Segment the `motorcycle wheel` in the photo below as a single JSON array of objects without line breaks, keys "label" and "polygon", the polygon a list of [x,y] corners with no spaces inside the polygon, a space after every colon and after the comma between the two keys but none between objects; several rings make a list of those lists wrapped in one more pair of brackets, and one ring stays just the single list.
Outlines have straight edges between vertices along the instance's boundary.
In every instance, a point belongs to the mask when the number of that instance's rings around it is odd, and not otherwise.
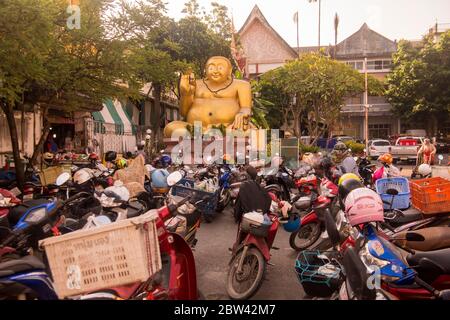
[{"label": "motorcycle wheel", "polygon": [[321,228],[319,222],[312,222],[314,223],[309,223],[301,226],[299,230],[295,232],[290,235],[289,243],[292,249],[298,251],[302,251],[307,249],[313,245],[319,238],[321,233]]},{"label": "motorcycle wheel", "polygon": [[266,265],[266,262],[261,252],[257,249],[253,247],[248,249],[242,268],[243,268],[242,274],[238,274],[237,269],[243,250],[233,257],[227,277],[227,292],[230,298],[234,300],[246,300],[252,297],[258,290],[262,283]]},{"label": "motorcycle wheel", "polygon": [[216,212],[222,212],[229,204],[231,200],[231,195],[228,189],[222,189],[219,197],[219,201],[217,205]]}]

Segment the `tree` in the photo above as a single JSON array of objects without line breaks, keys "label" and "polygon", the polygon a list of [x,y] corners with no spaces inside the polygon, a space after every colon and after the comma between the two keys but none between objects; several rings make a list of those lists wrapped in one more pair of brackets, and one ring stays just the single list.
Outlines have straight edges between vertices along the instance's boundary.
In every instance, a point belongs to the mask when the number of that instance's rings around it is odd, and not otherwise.
[{"label": "tree", "polygon": [[[328,129],[332,128],[339,118],[341,108],[344,103],[345,98],[357,95],[364,91],[364,77],[358,72],[345,64],[319,53],[311,53],[301,56],[299,60],[292,61],[281,67],[267,73],[262,76],[263,81],[270,83],[287,96],[285,108],[292,116],[294,134],[299,137],[302,131],[300,125],[301,116],[307,117],[307,127],[310,135],[314,138],[312,144]],[[371,77],[369,87],[372,94],[382,92],[382,84],[375,79]]]},{"label": "tree", "polygon": [[[14,116],[14,111],[28,109],[37,104],[41,105],[44,121],[44,129],[32,159],[35,160],[44,142],[50,126],[46,116],[49,108],[57,108],[63,111],[81,110],[81,106],[88,106],[88,109],[100,109],[105,98],[128,96],[138,91],[129,69],[129,58],[125,50],[128,46],[125,34],[119,36],[112,33],[110,28],[104,28],[108,23],[120,26],[121,20],[109,20],[102,14],[112,9],[113,3],[109,0],[80,1],[81,24],[79,29],[69,29],[66,24],[68,15],[66,15],[67,1],[63,0],[3,0],[0,9],[0,105],[7,118],[12,143],[18,186],[22,187],[24,180],[24,172],[21,163]],[[119,80],[129,86],[120,85]]]},{"label": "tree", "polygon": [[450,89],[448,85],[450,82],[450,31],[441,35],[440,39],[436,43],[432,36],[426,36],[421,47],[413,46],[409,41],[401,41],[393,60],[393,69],[387,80],[388,87],[387,92],[388,101],[392,104],[394,112],[408,122],[417,124],[422,119],[426,119],[427,131],[430,135],[437,133],[439,125],[444,123],[448,119],[448,115],[450,111]]}]

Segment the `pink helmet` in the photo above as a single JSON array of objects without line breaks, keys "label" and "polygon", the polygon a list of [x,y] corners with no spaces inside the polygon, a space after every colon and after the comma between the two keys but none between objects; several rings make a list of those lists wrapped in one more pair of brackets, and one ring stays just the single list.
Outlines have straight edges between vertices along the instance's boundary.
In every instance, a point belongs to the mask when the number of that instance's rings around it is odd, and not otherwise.
[{"label": "pink helmet", "polygon": [[366,188],[359,188],[350,192],[347,197],[345,201],[345,212],[350,224],[354,226],[361,224],[372,222],[384,222],[384,216],[383,203],[379,195],[374,191],[370,189]]}]

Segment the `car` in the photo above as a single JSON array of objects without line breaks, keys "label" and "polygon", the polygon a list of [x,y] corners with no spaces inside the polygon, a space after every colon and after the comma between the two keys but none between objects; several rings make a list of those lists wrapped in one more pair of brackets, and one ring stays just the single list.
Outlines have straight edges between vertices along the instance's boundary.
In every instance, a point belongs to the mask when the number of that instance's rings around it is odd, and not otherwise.
[{"label": "car", "polygon": [[381,139],[377,139],[369,141],[368,148],[368,153],[370,157],[378,157],[384,154],[389,152],[389,147],[391,147],[391,143],[387,140]]},{"label": "car", "polygon": [[349,141],[355,141],[357,140],[353,137],[349,136],[334,136],[332,137],[338,141],[345,143]]},{"label": "car", "polygon": [[450,145],[449,141],[446,139],[444,139],[438,138],[435,145],[436,147],[437,153],[439,153],[444,154],[449,153],[449,149]]}]

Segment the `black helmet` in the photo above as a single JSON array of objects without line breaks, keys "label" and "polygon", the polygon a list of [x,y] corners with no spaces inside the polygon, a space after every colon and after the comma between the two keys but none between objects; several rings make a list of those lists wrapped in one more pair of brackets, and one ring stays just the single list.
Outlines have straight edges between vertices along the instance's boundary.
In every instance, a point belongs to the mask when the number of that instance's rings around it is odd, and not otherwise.
[{"label": "black helmet", "polygon": [[319,164],[320,168],[327,171],[334,165],[333,161],[329,157],[326,157],[322,158]]},{"label": "black helmet", "polygon": [[117,152],[113,151],[108,151],[107,153],[106,151],[105,157],[105,161],[110,162],[112,162],[116,160],[117,156]]},{"label": "black helmet", "polygon": [[341,201],[345,201],[346,198],[349,193],[354,190],[360,188],[364,188],[364,187],[363,183],[359,180],[353,179],[349,179],[342,182],[339,187],[339,196]]},{"label": "black helmet", "polygon": [[337,142],[333,149],[337,151],[339,151],[344,152],[348,150],[347,145],[346,147],[345,143],[341,142]]}]

